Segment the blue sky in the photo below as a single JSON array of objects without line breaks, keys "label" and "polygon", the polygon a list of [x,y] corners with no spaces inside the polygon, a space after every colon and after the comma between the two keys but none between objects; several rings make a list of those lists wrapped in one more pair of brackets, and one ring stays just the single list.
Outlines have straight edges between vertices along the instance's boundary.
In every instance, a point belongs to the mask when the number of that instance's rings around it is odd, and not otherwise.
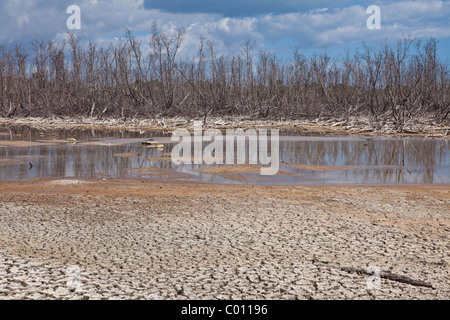
[{"label": "blue sky", "polygon": [[222,0],[173,0],[169,1],[165,0],[144,0],[144,7],[147,9],[156,9],[167,12],[190,13],[217,13],[229,17],[253,17],[265,14],[284,14],[294,12],[304,12],[320,8],[346,7],[356,3],[370,5],[374,1],[360,1],[358,2],[345,0],[343,1],[319,0],[311,1],[287,0],[254,0],[250,1],[236,0],[220,1]]},{"label": "blue sky", "polygon": [[[200,35],[214,42],[216,49],[219,53],[239,50],[239,46],[247,39],[256,40],[256,50],[271,50],[281,57],[289,56],[295,47],[307,53],[320,52],[325,49],[332,55],[343,54],[346,48],[353,49],[360,47],[363,41],[370,45],[379,45],[383,40],[394,41],[410,36],[417,39],[437,38],[440,56],[450,61],[450,0],[409,0],[399,1],[383,0],[339,1],[321,0],[309,1],[287,0],[253,0],[249,1],[231,0],[224,1],[214,0],[39,0],[6,0],[0,2],[0,44],[20,43],[27,45],[34,39],[61,41],[67,37],[66,21],[69,16],[65,9],[73,3],[81,8],[81,29],[74,32],[83,44],[90,40],[105,43],[122,35],[125,27],[132,29],[145,46],[148,41],[148,35],[152,22],[156,19],[166,32],[173,32],[178,28],[185,28],[186,32],[184,44],[180,54],[194,57]],[[381,30],[369,30],[366,26],[366,20],[371,15],[366,13],[367,6],[377,4],[381,10]]]}]

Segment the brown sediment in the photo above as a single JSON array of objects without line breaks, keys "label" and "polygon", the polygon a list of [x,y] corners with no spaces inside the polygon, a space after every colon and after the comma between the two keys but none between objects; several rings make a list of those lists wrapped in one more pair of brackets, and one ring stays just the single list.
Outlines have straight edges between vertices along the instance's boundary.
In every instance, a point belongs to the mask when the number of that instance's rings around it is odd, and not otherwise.
[{"label": "brown sediment", "polygon": [[113,143],[109,142],[108,143],[100,141],[88,141],[86,142],[81,142],[77,144],[81,145],[85,145],[102,146],[110,146],[117,145],[117,143]]},{"label": "brown sediment", "polygon": [[203,173],[214,174],[218,174],[239,173],[260,173],[261,169],[262,168],[255,165],[243,164],[238,164],[236,165],[227,165],[213,166],[206,168],[198,170],[199,171]]},{"label": "brown sediment", "polygon": [[0,140],[0,146],[4,146],[11,147],[9,146],[18,147],[24,147],[37,146],[42,145],[42,143],[27,141],[9,141]]},{"label": "brown sediment", "polygon": [[4,165],[19,164],[27,164],[27,162],[22,161],[18,160],[2,159],[0,159],[0,165]]},{"label": "brown sediment", "polygon": [[144,160],[151,161],[169,161],[172,159],[169,157],[156,157],[154,158],[147,158]]},{"label": "brown sediment", "polygon": [[284,165],[295,168],[307,170],[324,171],[343,170],[352,170],[358,168],[355,166],[327,166],[315,165],[297,164],[285,163],[281,163]]},{"label": "brown sediment", "polygon": [[113,155],[115,156],[113,157],[125,157],[123,158],[132,157],[136,157],[140,155],[141,154],[135,153],[118,153]]},{"label": "brown sediment", "polygon": [[64,139],[39,139],[41,140],[36,140],[37,142],[50,143],[54,144],[56,143],[60,144],[65,143],[73,143],[77,141],[72,141]]},{"label": "brown sediment", "polygon": [[[248,180],[249,176],[242,176],[238,174],[260,174],[263,167],[254,165],[244,164],[237,164],[235,165],[218,165],[198,170],[199,172],[211,174],[217,174],[223,177],[228,178],[232,178],[240,180]],[[275,175],[286,175],[290,176],[299,175],[296,173],[294,173],[280,167]],[[260,177],[264,180],[271,178],[266,176],[259,177],[252,175],[256,182]]]},{"label": "brown sediment", "polygon": [[18,158],[32,158],[41,159],[48,158],[48,156],[40,155],[21,155],[17,156],[14,157]]}]

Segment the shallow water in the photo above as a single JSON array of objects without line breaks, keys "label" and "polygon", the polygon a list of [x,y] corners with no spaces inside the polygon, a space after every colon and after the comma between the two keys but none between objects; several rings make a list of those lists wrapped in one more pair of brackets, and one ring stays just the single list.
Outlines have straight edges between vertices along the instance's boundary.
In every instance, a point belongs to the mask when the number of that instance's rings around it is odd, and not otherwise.
[{"label": "shallow water", "polygon": [[[24,127],[0,128],[0,180],[21,180],[40,177],[63,178],[142,178],[222,183],[291,185],[304,184],[345,184],[378,185],[427,184],[450,185],[450,159],[449,140],[444,139],[367,137],[357,136],[298,136],[288,135],[280,136],[280,168],[278,174],[273,176],[262,176],[248,166],[242,167],[241,173],[235,168],[227,173],[227,165],[216,172],[208,170],[209,165],[176,165],[171,161],[170,154],[173,144],[170,140],[170,133],[157,132],[133,131],[57,130],[41,131]],[[149,138],[153,138],[166,146],[162,152],[145,146],[141,142]],[[73,144],[65,142],[67,138],[74,138],[78,141]]]}]

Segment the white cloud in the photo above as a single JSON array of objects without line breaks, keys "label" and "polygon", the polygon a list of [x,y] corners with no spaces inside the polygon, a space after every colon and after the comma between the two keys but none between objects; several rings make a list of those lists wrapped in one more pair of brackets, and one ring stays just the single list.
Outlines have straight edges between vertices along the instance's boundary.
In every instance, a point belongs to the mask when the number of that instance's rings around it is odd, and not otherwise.
[{"label": "white cloud", "polygon": [[123,34],[124,27],[128,27],[138,34],[140,39],[147,41],[142,34],[150,31],[154,18],[166,30],[175,30],[181,27],[186,28],[185,46],[181,52],[194,54],[201,35],[213,41],[219,50],[226,51],[228,46],[235,47],[249,38],[257,40],[261,47],[276,47],[280,41],[289,42],[291,46],[304,48],[346,45],[363,41],[390,39],[398,39],[408,35],[419,38],[426,37],[444,38],[450,36],[450,3],[436,0],[428,1],[377,1],[381,9],[382,30],[367,30],[366,25],[367,17],[366,8],[358,5],[338,9],[324,8],[310,11],[252,17],[224,17],[218,14],[170,13],[144,9],[144,0],[66,0],[62,1],[50,0],[46,1],[17,0],[1,2],[0,7],[0,42],[29,42],[37,38],[61,40],[66,32],[67,6],[75,3],[81,8],[82,28],[75,32],[83,43],[90,40],[103,41],[112,39]]}]

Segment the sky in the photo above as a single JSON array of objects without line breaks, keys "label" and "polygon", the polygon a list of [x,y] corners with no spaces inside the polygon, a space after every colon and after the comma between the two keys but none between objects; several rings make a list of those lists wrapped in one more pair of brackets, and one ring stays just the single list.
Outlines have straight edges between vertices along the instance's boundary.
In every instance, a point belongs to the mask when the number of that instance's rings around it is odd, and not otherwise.
[{"label": "sky", "polygon": [[[255,41],[257,50],[269,50],[282,57],[291,55],[295,48],[308,54],[325,50],[332,55],[340,55],[348,49],[362,48],[362,43],[375,46],[386,40],[392,42],[407,37],[418,39],[435,38],[438,42],[439,56],[450,61],[450,0],[406,0],[402,1],[380,0],[342,1],[319,0],[311,1],[289,0],[133,0],[1,0],[0,5],[0,44],[20,43],[27,47],[33,40],[60,41],[66,38],[68,32],[72,32],[80,39],[80,43],[85,44],[91,40],[101,44],[106,43],[123,36],[125,27],[131,29],[139,40],[148,43],[152,23],[155,19],[165,32],[174,32],[180,28],[184,28],[186,33],[180,54],[189,57],[195,55],[201,37],[212,41],[218,53],[236,52],[245,41],[250,39]],[[69,5],[78,5],[81,13],[81,28],[77,30],[68,30],[66,22],[70,15],[66,12]],[[381,29],[368,29],[366,21],[372,14],[365,12],[370,5],[377,5],[380,9]]]}]

